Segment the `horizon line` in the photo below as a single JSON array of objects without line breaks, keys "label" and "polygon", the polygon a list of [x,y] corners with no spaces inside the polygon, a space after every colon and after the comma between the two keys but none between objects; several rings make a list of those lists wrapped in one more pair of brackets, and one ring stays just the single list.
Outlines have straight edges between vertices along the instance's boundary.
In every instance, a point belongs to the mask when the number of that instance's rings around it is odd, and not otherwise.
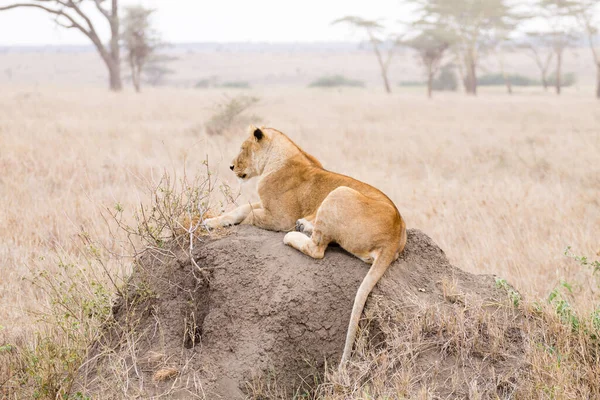
[{"label": "horizon line", "polygon": [[[258,40],[256,41],[190,41],[166,42],[167,46],[180,45],[217,45],[240,44],[265,44],[274,45],[297,44],[361,44],[369,41],[367,40],[326,40],[322,41],[318,40],[275,41]],[[6,44],[0,43],[0,48],[3,47],[89,47],[94,48],[94,44],[84,44],[72,43],[58,44],[38,43],[16,44]]]}]

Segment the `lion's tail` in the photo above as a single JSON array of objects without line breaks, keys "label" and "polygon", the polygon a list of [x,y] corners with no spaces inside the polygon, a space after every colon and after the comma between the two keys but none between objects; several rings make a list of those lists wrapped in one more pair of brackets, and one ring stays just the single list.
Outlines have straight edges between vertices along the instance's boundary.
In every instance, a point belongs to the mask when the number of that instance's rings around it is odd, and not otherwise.
[{"label": "lion's tail", "polygon": [[375,259],[371,267],[362,282],[357,292],[354,302],[348,329],[342,358],[339,366],[340,370],[344,367],[351,354],[358,328],[359,321],[367,299],[374,287],[386,271],[389,266],[394,260],[396,256],[396,249],[384,249]]}]

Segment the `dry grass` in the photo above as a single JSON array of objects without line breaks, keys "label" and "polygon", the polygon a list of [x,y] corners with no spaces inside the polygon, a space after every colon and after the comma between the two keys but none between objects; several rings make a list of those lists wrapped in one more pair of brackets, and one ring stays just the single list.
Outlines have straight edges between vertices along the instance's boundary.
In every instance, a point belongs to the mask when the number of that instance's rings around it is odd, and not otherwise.
[{"label": "dry grass", "polygon": [[452,306],[448,304],[425,305],[409,300],[402,307],[378,297],[366,318],[366,331],[376,325],[385,338],[385,346],[375,346],[365,340],[365,330],[358,340],[356,359],[345,374],[332,370],[326,376],[325,383],[318,387],[316,397],[329,400],[356,399],[392,399],[396,398],[419,399],[594,399],[599,397],[600,355],[598,348],[598,326],[594,327],[590,320],[581,320],[581,329],[573,330],[571,325],[562,320],[548,305],[526,302],[514,308],[507,304],[486,304],[468,293],[461,293],[461,301]]},{"label": "dry grass", "polygon": [[163,368],[156,371],[153,377],[153,381],[158,382],[160,382],[171,379],[178,375],[179,371],[175,368],[171,367],[166,367],[168,368]]},{"label": "dry grass", "polygon": [[[423,229],[445,250],[454,264],[470,272],[495,274],[507,279],[527,297],[547,296],[562,279],[574,284],[572,302],[584,313],[597,306],[597,284],[581,266],[562,254],[568,244],[576,254],[599,255],[598,228],[600,224],[600,165],[597,160],[600,147],[600,108],[590,94],[568,93],[560,99],[534,91],[511,97],[491,91],[476,99],[446,93],[428,102],[422,94],[403,93],[386,96],[378,90],[348,89],[334,91],[291,89],[253,89],[252,94],[262,99],[255,111],[270,125],[288,134],[301,146],[321,160],[326,168],[359,178],[385,191],[398,206],[409,226]],[[28,281],[38,269],[54,275],[61,272],[58,254],[71,265],[90,265],[82,252],[82,232],[108,241],[109,231],[99,213],[103,207],[121,208],[128,212],[147,200],[144,193],[150,182],[157,182],[165,169],[178,176],[202,172],[205,156],[221,179],[237,187],[227,168],[243,136],[208,136],[203,128],[223,94],[222,90],[149,90],[139,96],[128,93],[116,95],[101,89],[35,88],[11,87],[0,92],[0,221],[4,222],[0,235],[0,322],[0,343],[24,343],[36,329],[37,318],[30,313],[50,307],[48,295]],[[127,272],[127,265],[108,257],[106,267],[120,277]],[[566,333],[564,347],[573,348],[584,340]],[[2,360],[16,356],[0,350],[0,374],[5,365]],[[543,372],[561,382],[566,377],[552,370]],[[546,353],[536,354],[539,365],[547,365]],[[255,196],[249,184],[240,200]]]}]

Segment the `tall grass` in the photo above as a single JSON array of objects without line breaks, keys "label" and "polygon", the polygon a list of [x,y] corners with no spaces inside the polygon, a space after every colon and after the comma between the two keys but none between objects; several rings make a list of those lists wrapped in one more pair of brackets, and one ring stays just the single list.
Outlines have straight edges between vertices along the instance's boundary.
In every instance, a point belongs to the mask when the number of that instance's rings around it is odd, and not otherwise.
[{"label": "tall grass", "polygon": [[[588,368],[595,355],[588,352],[599,289],[589,270],[562,254],[567,245],[593,260],[600,249],[595,233],[600,225],[600,167],[598,160],[600,111],[594,101],[567,91],[560,99],[537,92],[508,98],[484,91],[477,100],[446,92],[430,103],[419,93],[386,95],[366,89],[356,93],[294,89],[275,89],[262,93],[256,112],[264,116],[267,123],[289,134],[301,147],[321,160],[327,169],[345,173],[381,188],[397,205],[410,227],[422,228],[444,249],[454,264],[471,272],[497,274],[515,286],[526,299],[537,299],[548,312],[540,316],[553,330],[553,350],[541,349],[535,356],[548,379],[548,395],[567,399],[571,392],[557,392],[569,376],[594,375]],[[149,182],[157,182],[166,168],[178,176],[201,174],[207,154],[215,176],[238,188],[227,167],[245,135],[209,136],[195,127],[204,125],[214,113],[213,105],[222,98],[222,89],[201,91],[151,90],[138,97],[125,93],[117,97],[100,89],[11,89],[0,92],[0,220],[4,223],[0,235],[0,385],[17,372],[6,367],[17,360],[31,360],[23,349],[32,344],[54,357],[38,357],[48,375],[41,381],[56,382],[54,359],[72,371],[85,353],[80,337],[89,339],[106,312],[107,298],[115,286],[104,278],[106,270],[115,276],[125,276],[130,266],[110,256],[101,265],[85,249],[85,236],[101,238],[104,246],[119,255],[101,211],[107,206],[129,212],[145,200]],[[40,289],[39,282],[47,276],[63,277],[66,285],[80,273],[88,282],[85,294],[97,299],[89,305],[89,313],[63,315],[52,324],[58,329],[78,318],[77,339],[64,338],[61,355],[43,337],[60,338],[60,331],[49,331],[39,313],[60,307],[52,293]],[[572,354],[562,365],[573,369],[556,368],[557,354]],[[243,187],[241,201],[255,198],[251,185]],[[62,393],[49,384],[43,393]]]}]

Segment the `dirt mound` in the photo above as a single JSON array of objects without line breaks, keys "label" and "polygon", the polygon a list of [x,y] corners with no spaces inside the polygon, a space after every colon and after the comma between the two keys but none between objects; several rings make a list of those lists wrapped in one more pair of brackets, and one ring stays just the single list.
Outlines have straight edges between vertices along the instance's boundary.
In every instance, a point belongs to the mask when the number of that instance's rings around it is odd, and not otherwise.
[{"label": "dirt mound", "polygon": [[[109,397],[167,395],[171,398],[189,398],[192,393],[208,399],[286,396],[323,380],[324,363],[336,365],[342,353],[346,330],[355,293],[369,266],[338,248],[331,247],[323,260],[314,260],[281,243],[284,234],[238,226],[223,238],[206,238],[196,243],[191,255],[187,246],[146,253],[139,261],[126,289],[114,307],[114,321],[86,364],[85,387]],[[493,277],[468,274],[450,265],[442,250],[428,236],[417,230],[409,230],[406,251],[390,268],[371,296],[365,311],[366,316],[348,376],[332,378],[363,383],[375,374],[384,381],[403,372],[414,374],[411,383],[405,388],[391,386],[392,393],[409,395],[423,391],[443,397],[467,397],[472,391],[462,381],[469,383],[485,398],[506,395],[520,367],[521,337],[517,319],[507,304],[507,291],[497,288]],[[360,362],[375,356],[381,368],[366,373]],[[335,396],[336,385],[322,386],[322,394]]]}]

